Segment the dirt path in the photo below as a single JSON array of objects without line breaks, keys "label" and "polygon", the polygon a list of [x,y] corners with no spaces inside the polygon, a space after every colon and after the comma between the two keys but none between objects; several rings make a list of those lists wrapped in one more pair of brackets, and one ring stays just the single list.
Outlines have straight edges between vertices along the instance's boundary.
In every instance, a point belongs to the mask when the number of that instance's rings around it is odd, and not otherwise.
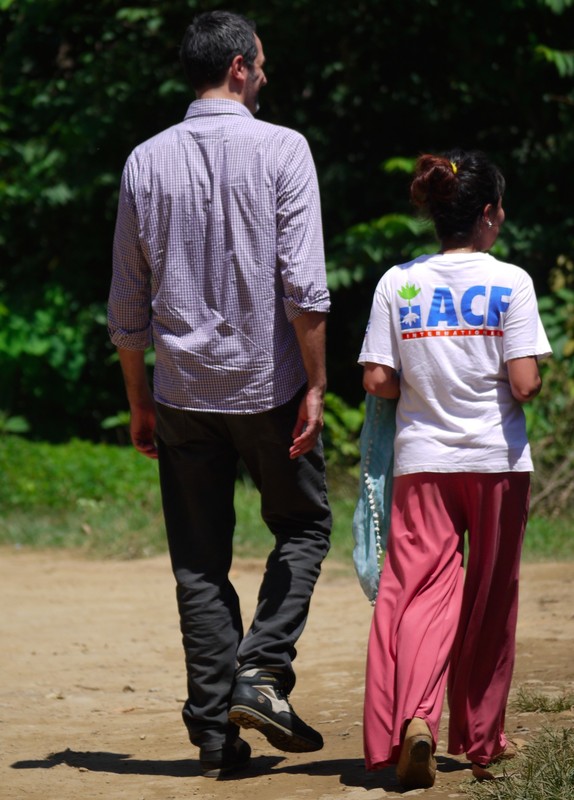
[{"label": "dirt path", "polygon": [[[273,750],[257,732],[246,732],[254,753],[251,768],[235,780],[215,781],[200,777],[195,752],[187,742],[179,716],[185,684],[172,578],[166,557],[128,563],[87,561],[58,553],[4,552],[0,552],[0,738],[0,800],[177,800],[192,797],[243,800],[373,800],[400,796],[392,770],[366,775],[362,760],[362,704],[364,655],[371,610],[353,574],[328,562],[315,594],[310,620],[299,646],[297,686],[291,698],[297,711],[324,734],[325,748],[318,754],[286,755]],[[530,685],[542,692],[574,691],[574,564],[523,566],[518,656],[513,687]],[[468,762],[447,756],[442,740],[438,750],[439,772],[435,787],[425,793],[425,800],[463,796],[461,786],[470,779]],[[509,712],[508,734],[529,740],[545,725],[572,727],[574,712],[545,716]],[[246,621],[253,609],[262,564],[241,561],[234,567],[234,581],[243,600]]]}]

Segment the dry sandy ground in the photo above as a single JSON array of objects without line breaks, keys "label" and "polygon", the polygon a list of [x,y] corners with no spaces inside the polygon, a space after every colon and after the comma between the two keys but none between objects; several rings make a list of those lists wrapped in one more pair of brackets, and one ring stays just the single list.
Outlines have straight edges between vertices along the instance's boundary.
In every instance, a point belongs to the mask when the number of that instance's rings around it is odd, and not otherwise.
[{"label": "dry sandy ground", "polygon": [[[0,652],[0,799],[5,800],[176,800],[193,797],[242,800],[374,800],[401,796],[392,770],[366,774],[362,760],[362,704],[364,657],[371,610],[353,574],[328,562],[317,588],[308,626],[300,642],[297,686],[291,698],[297,711],[322,732],[326,745],[320,753],[291,755],[275,752],[256,731],[245,732],[253,748],[252,767],[234,779],[215,781],[200,777],[195,752],[188,743],[179,716],[184,690],[183,660],[176,617],[173,581],[166,557],[128,563],[87,561],[67,554],[4,551],[0,552],[1,647]],[[549,693],[574,690],[574,564],[523,566],[518,656],[513,692],[521,685]],[[408,793],[425,795],[425,799],[464,797],[464,785],[470,781],[469,763],[447,756],[443,739],[438,748],[439,771],[434,789]],[[573,727],[573,711],[546,717],[534,713],[519,714],[510,710],[507,731],[513,738],[532,739],[545,725]],[[240,561],[234,568],[235,582],[243,599],[246,620],[253,608],[262,564]]]}]

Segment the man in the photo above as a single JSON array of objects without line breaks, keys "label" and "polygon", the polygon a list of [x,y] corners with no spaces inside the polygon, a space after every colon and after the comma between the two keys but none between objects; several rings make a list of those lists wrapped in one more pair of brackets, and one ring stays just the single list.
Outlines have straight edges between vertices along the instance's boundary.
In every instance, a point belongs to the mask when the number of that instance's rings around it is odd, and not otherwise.
[{"label": "man", "polygon": [[[320,750],[323,738],[296,715],[287,698],[296,681],[292,665],[296,642],[305,625],[311,595],[329,546],[330,522],[321,439],[325,385],[325,327],[328,308],[319,199],[315,170],[306,140],[297,132],[255,120],[259,90],[266,85],[263,49],[252,23],[237,15],[216,10],[198,16],[186,31],[181,50],[182,65],[196,95],[183,121],[137,147],[129,157],[123,174],[114,246],[114,267],[109,306],[109,332],[119,354],[131,412],[131,436],[136,449],[159,462],[163,506],[178,602],[188,678],[188,698],[182,713],[192,743],[199,747],[202,772],[207,776],[225,775],[248,765],[251,747],[238,736],[239,726],[259,729],[275,747],[285,751]],[[276,540],[268,559],[251,628],[243,635],[238,596],[229,580],[234,522],[233,494],[238,460],[242,460],[261,493],[261,514]],[[144,352],[153,339],[156,354],[153,397],[146,379]]]}]

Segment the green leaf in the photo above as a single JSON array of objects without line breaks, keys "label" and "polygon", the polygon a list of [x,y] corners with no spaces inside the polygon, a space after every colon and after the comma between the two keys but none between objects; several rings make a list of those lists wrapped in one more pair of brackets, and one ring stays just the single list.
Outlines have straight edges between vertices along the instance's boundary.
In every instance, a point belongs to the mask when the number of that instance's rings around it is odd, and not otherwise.
[{"label": "green leaf", "polygon": [[535,52],[538,57],[543,59],[555,66],[560,77],[570,77],[574,76],[574,52],[559,51],[541,44],[535,47]]},{"label": "green leaf", "polygon": [[399,296],[410,303],[411,299],[412,300],[420,293],[421,289],[414,286],[414,285],[407,282],[398,292]]},{"label": "green leaf", "polygon": [[398,157],[394,157],[383,162],[382,167],[383,171],[387,173],[398,172],[402,172],[408,174],[412,174],[416,163],[416,159],[412,158]]},{"label": "green leaf", "polygon": [[568,8],[574,5],[574,0],[541,0],[541,2],[552,10],[556,14],[561,14]]}]

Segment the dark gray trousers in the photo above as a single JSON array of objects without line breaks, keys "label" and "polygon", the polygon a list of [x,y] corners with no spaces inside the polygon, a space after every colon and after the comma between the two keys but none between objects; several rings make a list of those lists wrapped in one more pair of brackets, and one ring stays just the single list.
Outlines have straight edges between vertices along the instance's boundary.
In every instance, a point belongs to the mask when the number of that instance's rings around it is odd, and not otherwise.
[{"label": "dark gray trousers", "polygon": [[[331,515],[327,499],[324,462],[321,443],[308,455],[291,461],[288,454],[301,393],[287,404],[257,415],[239,415],[175,410],[159,404],[157,429],[161,492],[170,553],[176,587],[187,672],[188,696],[183,715],[192,743],[214,750],[237,737],[237,728],[228,722],[227,714],[236,668],[271,667],[282,672],[288,692],[295,683],[292,661],[296,654],[295,644],[306,623],[311,595],[329,546]],[[253,622],[244,637],[238,597],[229,579],[235,522],[234,489],[240,457],[261,494],[261,515],[275,538],[275,545],[267,561]]]}]

